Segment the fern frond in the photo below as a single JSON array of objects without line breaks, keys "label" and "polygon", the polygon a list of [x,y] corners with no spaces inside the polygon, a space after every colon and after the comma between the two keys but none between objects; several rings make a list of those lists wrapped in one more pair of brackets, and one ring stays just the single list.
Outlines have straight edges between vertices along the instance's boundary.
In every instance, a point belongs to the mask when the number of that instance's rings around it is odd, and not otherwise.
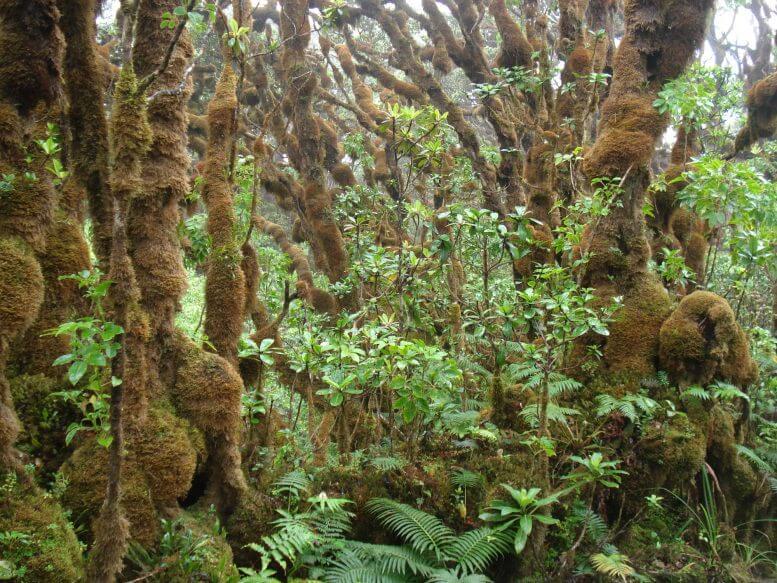
[{"label": "fern frond", "polygon": [[484,482],[484,476],[479,473],[464,469],[455,469],[451,476],[451,482],[453,486],[464,488],[479,488],[483,486]]},{"label": "fern frond", "polygon": [[750,397],[745,393],[734,385],[720,381],[717,381],[713,387],[713,394],[715,398],[724,401],[728,401],[739,398],[749,401]]},{"label": "fern frond", "polygon": [[481,574],[464,574],[456,570],[438,570],[428,580],[429,583],[491,583],[492,580]]},{"label": "fern frond", "polygon": [[362,559],[352,551],[344,550],[324,572],[323,580],[327,583],[407,583],[407,578],[400,574],[383,572],[378,564]]},{"label": "fern frond", "polygon": [[374,544],[355,541],[346,541],[347,548],[365,564],[376,565],[381,573],[387,574],[405,575],[409,574],[429,576],[435,569],[434,565],[430,565],[427,557],[411,548],[402,546]]},{"label": "fern frond", "polygon": [[302,492],[307,492],[312,484],[310,478],[306,472],[300,469],[296,469],[286,474],[273,483],[273,488],[277,493],[298,496]]},{"label": "fern frond", "polygon": [[749,460],[753,465],[761,471],[767,474],[773,473],[774,469],[769,462],[763,459],[753,450],[743,445],[737,444],[736,447],[738,453]]},{"label": "fern frond", "polygon": [[414,508],[408,505],[384,498],[377,498],[369,501],[366,506],[367,510],[374,514],[381,524],[399,536],[418,552],[432,552],[439,560],[444,556],[443,549],[450,544],[453,538],[453,531],[436,517],[423,511]]},{"label": "fern frond", "polygon": [[316,539],[316,535],[304,525],[292,524],[273,534],[262,537],[261,544],[252,543],[247,546],[263,556],[269,557],[284,569],[288,571],[288,566],[294,563],[300,555],[307,551]]},{"label": "fern frond", "polygon": [[591,556],[591,562],[597,572],[613,577],[617,577],[623,580],[635,574],[634,568],[628,564],[629,560],[627,556],[619,553],[610,554],[598,553]]},{"label": "fern frond", "polygon": [[511,547],[511,538],[502,531],[498,531],[490,528],[480,528],[465,533],[455,538],[450,544],[445,547],[445,551],[449,558],[457,563],[465,574],[471,574],[484,571],[488,565],[498,557],[508,552]]},{"label": "fern frond", "polygon": [[370,461],[370,465],[379,471],[386,472],[400,470],[407,465],[407,461],[398,457],[387,456],[383,457],[376,457]]},{"label": "fern frond", "polygon": [[703,401],[710,400],[712,396],[705,388],[698,386],[692,386],[687,389],[681,393],[680,397],[683,398],[689,397],[698,399]]}]

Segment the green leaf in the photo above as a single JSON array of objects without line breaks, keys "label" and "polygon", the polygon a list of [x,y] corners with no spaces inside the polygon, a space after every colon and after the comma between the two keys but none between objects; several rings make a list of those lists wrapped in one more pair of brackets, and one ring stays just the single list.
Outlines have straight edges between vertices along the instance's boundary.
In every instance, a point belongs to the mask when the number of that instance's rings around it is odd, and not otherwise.
[{"label": "green leaf", "polygon": [[72,363],[68,371],[68,379],[70,383],[74,385],[77,384],[87,371],[88,367],[86,361],[80,360]]},{"label": "green leaf", "polygon": [[524,549],[528,540],[528,536],[523,530],[519,528],[516,532],[514,543],[514,550],[516,554],[520,554]]},{"label": "green leaf", "polygon": [[75,357],[73,354],[66,354],[57,358],[52,364],[52,366],[58,366],[69,363],[73,361]]}]

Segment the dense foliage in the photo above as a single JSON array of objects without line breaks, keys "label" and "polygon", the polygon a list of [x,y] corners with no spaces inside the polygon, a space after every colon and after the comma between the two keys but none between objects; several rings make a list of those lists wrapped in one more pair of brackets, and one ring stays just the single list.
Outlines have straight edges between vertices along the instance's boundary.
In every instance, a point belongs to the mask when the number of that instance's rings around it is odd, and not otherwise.
[{"label": "dense foliage", "polygon": [[[0,580],[281,582],[752,581],[777,578],[777,139],[776,11],[765,3],[644,0],[426,0],[136,1],[0,0],[0,477]],[[733,40],[752,24],[758,34]]]}]

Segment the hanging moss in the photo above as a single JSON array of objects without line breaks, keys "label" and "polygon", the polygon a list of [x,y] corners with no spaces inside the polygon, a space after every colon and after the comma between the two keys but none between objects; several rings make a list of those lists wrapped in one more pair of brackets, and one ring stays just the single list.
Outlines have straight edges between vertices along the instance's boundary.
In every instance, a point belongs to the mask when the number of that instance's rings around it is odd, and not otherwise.
[{"label": "hanging moss", "polygon": [[[60,25],[67,40],[63,68],[68,105],[67,112],[71,139],[68,146],[72,169],[68,182],[79,189],[88,202],[94,237],[94,247],[97,258],[103,265],[107,265],[110,253],[111,227],[113,219],[112,198],[108,183],[109,167],[108,127],[103,103],[106,84],[106,69],[112,69],[108,54],[103,55],[98,50],[96,38],[95,0],[78,2],[59,2],[62,13]],[[79,199],[77,203],[68,206],[80,216],[82,203]],[[99,48],[103,51],[110,50],[110,44]]]},{"label": "hanging moss", "polygon": [[217,352],[233,364],[237,365],[237,343],[242,330],[245,302],[246,278],[241,268],[235,233],[236,220],[229,177],[229,157],[235,132],[234,123],[237,105],[236,88],[237,79],[231,67],[227,64],[217,85],[215,94],[209,106],[208,116],[209,132],[208,148],[205,159],[203,196],[208,212],[207,229],[212,241],[213,250],[208,260],[205,294],[206,308],[205,331]]},{"label": "hanging moss", "polygon": [[735,143],[735,151],[740,151],[760,138],[766,138],[774,135],[777,130],[777,71],[754,84],[748,94],[747,102],[748,116],[746,123],[737,136]]},{"label": "hanging moss", "polygon": [[[141,198],[134,200],[129,212],[127,228],[130,252],[142,298],[142,306],[149,313],[153,337],[161,339],[173,332],[176,311],[187,284],[177,231],[180,218],[179,203],[189,192],[189,158],[186,146],[188,124],[185,105],[191,93],[191,80],[183,75],[194,53],[189,34],[185,30],[173,50],[168,67],[149,88],[149,93],[178,86],[183,79],[184,83],[182,92],[157,96],[148,106],[148,118],[153,137],[150,149],[143,159]],[[135,71],[140,79],[153,72],[161,63],[174,31],[160,26],[164,12],[172,12],[179,3],[175,0],[143,0],[138,3],[133,61]],[[162,348],[156,343],[151,343],[150,359],[156,361]]]},{"label": "hanging moss", "polygon": [[62,509],[52,497],[30,484],[22,484],[11,474],[0,475],[0,532],[15,532],[23,534],[26,538],[0,542],[0,556],[17,568],[25,569],[24,581],[56,583],[70,583],[81,580],[85,574],[81,547]]},{"label": "hanging moss", "polygon": [[22,115],[26,115],[41,103],[52,104],[60,95],[60,66],[64,42],[58,26],[59,16],[55,0],[0,0],[0,11],[4,16],[0,24],[0,96],[16,106]]},{"label": "hanging moss", "polygon": [[737,323],[734,314],[726,300],[710,292],[697,291],[685,297],[660,329],[660,357],[661,367],[672,375],[674,381],[685,386],[691,384],[707,384],[716,378],[741,386],[752,384],[757,375],[757,369],[749,354],[747,338]]}]

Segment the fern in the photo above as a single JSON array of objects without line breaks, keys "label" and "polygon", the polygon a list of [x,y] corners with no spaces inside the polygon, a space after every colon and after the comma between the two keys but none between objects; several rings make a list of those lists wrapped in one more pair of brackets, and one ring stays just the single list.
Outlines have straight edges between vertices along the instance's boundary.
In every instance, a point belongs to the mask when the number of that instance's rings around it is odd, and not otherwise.
[{"label": "fern", "polygon": [[559,373],[551,372],[548,378],[548,389],[550,397],[555,397],[565,393],[576,391],[582,387],[581,383],[564,375]]},{"label": "fern", "polygon": [[297,469],[286,474],[276,481],[272,486],[277,494],[285,494],[292,497],[299,497],[301,493],[309,491],[312,483],[307,473],[300,469]]},{"label": "fern", "polygon": [[753,450],[743,445],[737,444],[736,447],[739,454],[746,458],[759,470],[766,474],[770,474],[774,472],[774,469],[771,464],[760,456]]},{"label": "fern", "polygon": [[444,555],[443,548],[452,542],[453,536],[451,529],[434,516],[405,504],[383,498],[369,500],[366,507],[385,526],[406,541],[412,548],[421,553],[429,551],[434,553],[438,560],[442,559]]},{"label": "fern", "polygon": [[[549,401],[547,405],[547,414],[549,422],[556,422],[566,426],[567,422],[567,417],[581,414],[577,409],[567,407],[563,407]],[[535,428],[539,426],[539,404],[531,404],[524,407],[519,414],[530,426]]]},{"label": "fern", "polygon": [[626,580],[626,578],[635,574],[634,568],[629,564],[629,560],[627,556],[616,552],[611,554],[598,553],[591,556],[591,561],[596,571],[611,577],[617,577],[622,580]]},{"label": "fern", "polygon": [[700,386],[692,386],[687,389],[681,393],[680,398],[695,398],[704,401],[713,399],[711,393],[704,388]]},{"label": "fern", "polygon": [[601,543],[605,538],[608,532],[608,526],[602,516],[596,512],[588,508],[583,503],[578,503],[573,507],[572,514],[569,519],[569,523],[575,525],[580,525],[586,528],[587,536],[592,543]]},{"label": "fern", "polygon": [[720,381],[716,381],[713,385],[713,396],[719,400],[728,401],[739,398],[749,401],[750,399],[748,395],[733,385]]},{"label": "fern", "polygon": [[491,579],[481,574],[464,574],[457,570],[438,570],[428,580],[429,583],[491,583]]},{"label": "fern", "polygon": [[509,551],[511,544],[511,540],[503,531],[499,531],[489,528],[481,528],[464,533],[452,541],[445,549],[446,554],[459,565],[464,573],[473,574],[484,570],[496,558]]},{"label": "fern", "polygon": [[388,472],[398,470],[400,470],[407,465],[407,461],[398,457],[387,456],[383,457],[376,457],[370,461],[370,465],[376,469],[383,472]]},{"label": "fern", "polygon": [[434,567],[430,565],[427,557],[408,547],[365,543],[356,541],[347,541],[347,549],[364,564],[376,564],[381,573],[402,575],[409,574],[428,576],[434,571]]},{"label": "fern", "polygon": [[619,398],[608,394],[601,394],[596,397],[597,406],[596,413],[598,417],[605,417],[615,412],[617,412],[636,425],[640,425],[642,416],[651,414],[658,404],[657,402],[642,394],[630,394]]},{"label": "fern", "polygon": [[407,578],[401,574],[384,572],[379,565],[362,559],[353,551],[346,549],[338,556],[326,570],[322,578],[327,583],[407,583]]},{"label": "fern", "polygon": [[315,533],[303,523],[292,523],[286,525],[282,530],[267,536],[262,537],[261,544],[251,543],[247,547],[264,556],[268,556],[286,571],[296,562],[297,558],[308,550],[316,539]]},{"label": "fern", "polygon": [[451,480],[452,485],[461,488],[465,488],[474,489],[483,487],[484,483],[484,478],[482,474],[464,469],[457,469],[452,473]]}]

